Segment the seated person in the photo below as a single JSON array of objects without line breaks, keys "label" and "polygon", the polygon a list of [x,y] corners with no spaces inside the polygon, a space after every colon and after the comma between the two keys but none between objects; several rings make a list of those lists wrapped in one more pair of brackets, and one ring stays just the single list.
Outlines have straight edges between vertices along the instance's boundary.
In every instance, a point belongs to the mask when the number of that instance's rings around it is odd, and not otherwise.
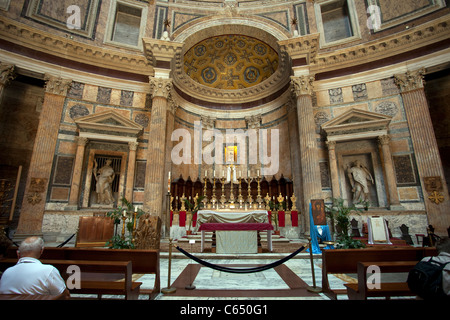
[{"label": "seated person", "polygon": [[5,270],[0,280],[0,294],[8,294],[51,295],[60,296],[57,298],[65,299],[69,299],[69,292],[66,287],[65,283],[57,269],[50,265],[43,264],[38,260],[44,249],[44,241],[39,237],[32,237],[25,239],[20,245],[17,253],[19,259],[17,264]]}]

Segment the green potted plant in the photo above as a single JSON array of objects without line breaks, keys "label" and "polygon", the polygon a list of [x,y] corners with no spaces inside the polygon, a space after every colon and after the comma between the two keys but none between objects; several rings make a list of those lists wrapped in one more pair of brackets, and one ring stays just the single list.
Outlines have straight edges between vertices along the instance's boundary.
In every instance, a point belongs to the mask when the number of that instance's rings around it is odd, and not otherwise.
[{"label": "green potted plant", "polygon": [[[135,220],[138,221],[140,216],[145,213],[142,209],[138,208],[134,209],[132,203],[128,201],[125,197],[121,198],[122,205],[118,206],[114,210],[107,212],[107,216],[114,220],[115,229],[114,236],[105,244],[109,247],[113,249],[134,249],[134,244],[132,238],[133,229],[135,225]],[[125,223],[125,227],[127,231],[123,236],[118,233],[118,227],[121,222]],[[133,214],[136,210],[136,215]]]},{"label": "green potted plant", "polygon": [[366,246],[359,240],[354,239],[348,235],[348,231],[350,226],[350,214],[353,213],[360,215],[360,213],[363,209],[358,207],[353,204],[350,206],[345,205],[344,199],[340,198],[332,198],[332,204],[326,207],[326,213],[330,220],[332,228],[332,232],[335,236],[339,248],[361,248]]},{"label": "green potted plant", "polygon": [[270,200],[269,202],[269,206],[271,210],[271,220],[274,222],[275,226],[274,234],[277,235],[281,234],[280,233],[280,230],[278,230],[278,212],[280,205],[280,204],[274,201]]},{"label": "green potted plant", "polygon": [[192,225],[192,219],[194,214],[198,212],[198,210],[202,209],[204,206],[203,200],[205,196],[201,195],[203,196],[198,196],[196,201],[193,201],[196,203],[191,203],[187,198],[183,201],[185,201],[186,212],[187,211],[192,213],[192,218],[190,219],[188,228],[187,233],[188,235],[192,233],[191,227]]}]

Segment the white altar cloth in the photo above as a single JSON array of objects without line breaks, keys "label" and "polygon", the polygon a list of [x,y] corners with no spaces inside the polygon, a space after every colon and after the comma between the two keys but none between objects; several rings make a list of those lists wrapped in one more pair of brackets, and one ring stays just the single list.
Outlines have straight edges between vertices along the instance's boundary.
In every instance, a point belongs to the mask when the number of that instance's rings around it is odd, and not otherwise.
[{"label": "white altar cloth", "polygon": [[[202,223],[268,223],[268,212],[265,210],[246,210],[246,211],[237,209],[221,210],[210,210],[206,209],[197,211],[197,219],[196,232]],[[216,233],[217,249],[219,253],[257,253],[257,235],[256,231],[220,231]],[[267,230],[268,247],[270,252],[272,251],[272,230]],[[205,231],[201,231],[201,250],[203,253],[205,238]]]},{"label": "white altar cloth", "polygon": [[197,214],[197,228],[203,223],[268,223],[268,212],[265,210],[246,210],[248,211],[240,210],[199,210]]}]

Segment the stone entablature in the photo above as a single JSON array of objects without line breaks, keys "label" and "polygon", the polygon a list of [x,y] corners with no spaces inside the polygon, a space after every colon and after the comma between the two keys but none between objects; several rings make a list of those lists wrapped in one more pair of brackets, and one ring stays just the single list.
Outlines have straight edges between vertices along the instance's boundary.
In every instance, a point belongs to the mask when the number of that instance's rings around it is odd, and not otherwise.
[{"label": "stone entablature", "polygon": [[40,30],[34,28],[4,17],[0,17],[0,38],[22,46],[52,55],[86,64],[90,64],[97,67],[135,73],[145,75],[149,75],[153,73],[153,69],[144,55],[140,54],[127,53],[123,51],[109,49],[79,42]]}]

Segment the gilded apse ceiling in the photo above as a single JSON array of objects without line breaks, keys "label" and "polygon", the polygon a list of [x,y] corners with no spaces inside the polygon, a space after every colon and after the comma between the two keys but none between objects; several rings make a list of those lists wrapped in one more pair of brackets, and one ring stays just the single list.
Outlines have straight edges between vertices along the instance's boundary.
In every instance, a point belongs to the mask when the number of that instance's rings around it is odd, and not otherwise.
[{"label": "gilded apse ceiling", "polygon": [[203,85],[214,88],[228,90],[249,88],[260,83],[271,76],[277,69],[279,61],[278,53],[265,43],[255,38],[241,35],[222,35],[203,40],[195,45],[186,52],[184,56],[184,72],[195,81]]}]

